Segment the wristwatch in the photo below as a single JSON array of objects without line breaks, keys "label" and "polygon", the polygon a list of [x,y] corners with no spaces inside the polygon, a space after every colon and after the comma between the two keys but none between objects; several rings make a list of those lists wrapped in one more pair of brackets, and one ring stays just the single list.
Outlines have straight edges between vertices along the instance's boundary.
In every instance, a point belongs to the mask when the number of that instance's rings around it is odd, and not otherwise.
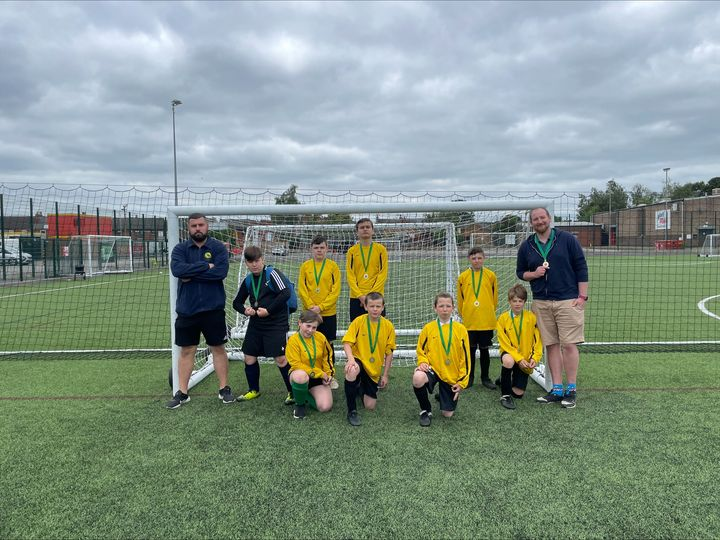
[{"label": "wristwatch", "polygon": [[577,297],[585,301],[586,303],[589,299],[589,297],[585,295],[580,295]]}]

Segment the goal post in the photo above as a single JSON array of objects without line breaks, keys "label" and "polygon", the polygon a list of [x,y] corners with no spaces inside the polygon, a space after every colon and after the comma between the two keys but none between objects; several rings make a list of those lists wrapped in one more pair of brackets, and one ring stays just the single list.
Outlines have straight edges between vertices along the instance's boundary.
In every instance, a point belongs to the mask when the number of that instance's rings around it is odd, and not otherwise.
[{"label": "goal post", "polygon": [[62,268],[61,272],[65,275],[73,275],[81,271],[88,277],[112,273],[130,273],[134,272],[133,261],[133,246],[131,237],[127,236],[97,235],[77,235],[71,237],[67,250],[67,255],[61,259]]},{"label": "goal post", "polygon": [[706,235],[698,256],[703,257],[716,257],[720,256],[720,234],[710,234]]},{"label": "goal post", "polygon": [[[245,246],[256,245],[263,250],[265,262],[278,268],[296,283],[300,264],[310,257],[310,240],[318,233],[328,238],[330,256],[340,267],[344,282],[338,303],[338,332],[341,336],[349,323],[347,286],[344,280],[346,250],[356,242],[354,223],[361,217],[371,217],[375,226],[374,241],[384,244],[388,250],[389,264],[388,282],[385,289],[389,318],[398,330],[398,357],[414,361],[416,341],[423,325],[433,318],[432,301],[436,293],[446,291],[454,295],[457,277],[467,264],[466,257],[472,234],[493,228],[507,215],[513,213],[525,216],[530,209],[542,206],[553,212],[553,200],[463,201],[432,203],[389,203],[237,206],[168,206],[168,231],[169,251],[188,235],[183,229],[188,215],[201,212],[211,220],[211,235],[217,237],[212,228],[222,225],[232,262],[226,283],[226,316],[230,336],[228,354],[239,359],[241,341],[244,336],[243,319],[230,307],[238,286],[246,274],[242,256]],[[489,265],[496,273],[501,294],[497,314],[508,309],[503,294],[517,279],[514,272],[516,246],[501,249],[496,247]],[[170,326],[172,353],[172,393],[178,390],[177,368],[180,349],[174,345],[174,322],[176,318],[177,280],[170,272]],[[213,371],[211,355],[202,350],[190,381],[191,388]],[[542,366],[532,376],[542,387],[549,387]],[[508,231],[519,236],[528,234],[527,219],[522,219],[519,228]],[[332,223],[332,216],[344,216],[343,223]],[[291,318],[290,329],[294,331],[297,315]]]}]

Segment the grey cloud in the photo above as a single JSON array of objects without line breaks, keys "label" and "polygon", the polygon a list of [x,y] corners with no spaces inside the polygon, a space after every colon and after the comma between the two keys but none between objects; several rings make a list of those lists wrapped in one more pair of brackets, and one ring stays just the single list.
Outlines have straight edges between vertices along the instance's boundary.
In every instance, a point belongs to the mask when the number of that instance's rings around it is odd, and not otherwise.
[{"label": "grey cloud", "polygon": [[179,183],[185,185],[286,187],[293,182],[304,188],[481,189],[514,190],[540,186],[548,190],[586,191],[614,177],[626,186],[640,182],[659,189],[662,166],[672,166],[676,182],[717,177],[718,115],[716,96],[720,94],[720,4],[716,3],[483,2],[311,3],[260,2],[216,3],[81,3],[6,3],[0,17],[1,70],[10,75],[0,80],[0,151],[3,180],[169,185],[172,181],[171,98],[184,101],[176,110]]}]

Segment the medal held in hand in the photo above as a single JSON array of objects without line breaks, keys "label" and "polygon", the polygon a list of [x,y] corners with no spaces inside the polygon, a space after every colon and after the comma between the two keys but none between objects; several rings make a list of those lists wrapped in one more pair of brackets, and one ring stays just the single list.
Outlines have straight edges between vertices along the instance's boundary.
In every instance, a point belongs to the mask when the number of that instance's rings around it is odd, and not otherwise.
[{"label": "medal held in hand", "polygon": [[252,290],[253,295],[256,300],[252,303],[253,309],[257,309],[259,305],[259,295],[261,287],[262,281],[262,273],[257,279],[257,285],[255,281],[255,276],[253,275],[251,280]]},{"label": "medal held in hand", "polygon": [[555,236],[555,231],[556,230],[552,229],[547,243],[543,245],[539,240],[537,234],[535,235],[534,240],[536,246],[539,252],[543,259],[542,265],[545,269],[549,269],[550,265],[548,261],[548,256],[550,251],[552,247]]}]

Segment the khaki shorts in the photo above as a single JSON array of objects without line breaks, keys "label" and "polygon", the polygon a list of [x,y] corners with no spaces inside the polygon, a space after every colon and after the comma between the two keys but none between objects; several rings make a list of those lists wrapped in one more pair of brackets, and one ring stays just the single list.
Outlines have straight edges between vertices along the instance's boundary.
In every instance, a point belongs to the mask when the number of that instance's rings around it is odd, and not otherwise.
[{"label": "khaki shorts", "polygon": [[573,305],[575,299],[558,301],[546,300],[533,300],[531,310],[535,314],[542,341],[544,346],[559,344],[575,344],[584,342],[584,309]]}]

